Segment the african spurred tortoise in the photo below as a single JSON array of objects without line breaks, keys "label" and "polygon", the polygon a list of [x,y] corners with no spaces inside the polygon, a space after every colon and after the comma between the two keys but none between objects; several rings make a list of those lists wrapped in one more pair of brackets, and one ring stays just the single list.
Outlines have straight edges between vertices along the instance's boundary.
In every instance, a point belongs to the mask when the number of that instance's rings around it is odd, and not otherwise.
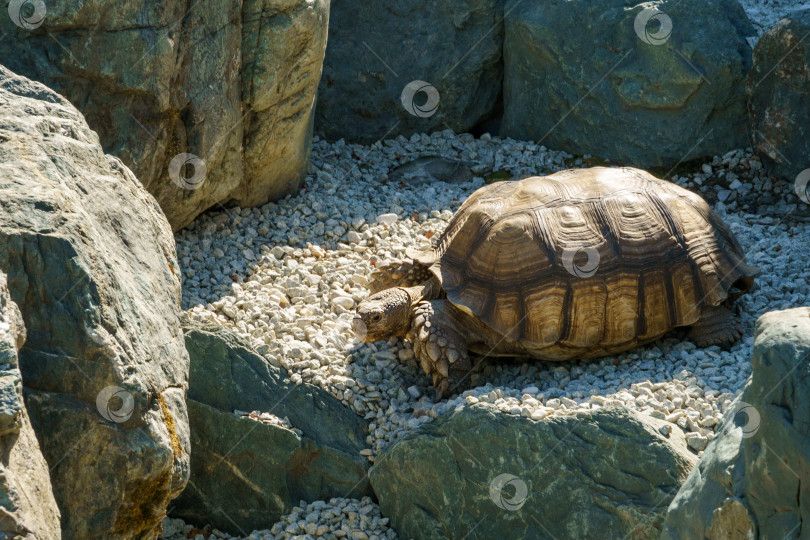
[{"label": "african spurred tortoise", "polygon": [[752,287],[757,268],[748,265],[740,245],[731,232],[699,195],[637,169],[595,167],[483,186],[469,197],[459,209],[430,251],[407,251],[413,262],[392,261],[377,268],[370,287],[374,294],[359,304],[353,328],[366,342],[397,336],[409,339],[424,371],[431,375],[440,395],[448,389],[449,381],[471,370],[468,351],[489,356],[527,356],[554,361],[611,355],[654,340],[676,327],[691,326],[690,337],[700,346],[733,343],[742,333],[729,304]]}]

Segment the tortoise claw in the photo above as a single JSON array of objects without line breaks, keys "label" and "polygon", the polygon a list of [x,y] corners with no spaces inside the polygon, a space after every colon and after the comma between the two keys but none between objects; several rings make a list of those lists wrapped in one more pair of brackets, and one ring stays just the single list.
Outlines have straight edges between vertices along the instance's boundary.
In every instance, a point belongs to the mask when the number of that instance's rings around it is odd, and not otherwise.
[{"label": "tortoise claw", "polygon": [[434,380],[434,385],[436,388],[436,400],[438,401],[442,399],[449,388],[449,379],[443,377],[437,386]]},{"label": "tortoise claw", "polygon": [[436,362],[435,366],[437,370],[443,378],[449,377],[449,364],[447,358],[441,358]]}]

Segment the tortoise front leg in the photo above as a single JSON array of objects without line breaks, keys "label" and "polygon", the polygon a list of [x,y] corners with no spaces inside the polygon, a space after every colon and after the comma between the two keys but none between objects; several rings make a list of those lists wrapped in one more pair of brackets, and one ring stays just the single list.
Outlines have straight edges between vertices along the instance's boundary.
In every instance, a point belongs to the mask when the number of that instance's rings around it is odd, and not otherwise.
[{"label": "tortoise front leg", "polygon": [[424,372],[432,377],[434,386],[437,390],[437,400],[441,398],[448,390],[453,390],[472,367],[468,353],[466,337],[457,329],[452,318],[446,307],[446,300],[435,300],[433,301],[419,301],[412,309],[412,322],[407,337],[413,345],[415,354]]}]

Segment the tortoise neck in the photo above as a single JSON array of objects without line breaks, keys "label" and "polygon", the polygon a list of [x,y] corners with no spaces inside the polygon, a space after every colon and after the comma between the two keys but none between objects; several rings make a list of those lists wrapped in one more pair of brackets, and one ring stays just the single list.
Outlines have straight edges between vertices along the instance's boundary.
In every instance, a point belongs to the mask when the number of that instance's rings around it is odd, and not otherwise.
[{"label": "tortoise neck", "polygon": [[418,285],[412,287],[402,288],[408,295],[410,299],[411,305],[413,305],[423,300],[430,301],[438,298],[441,294],[441,286],[437,278],[434,276],[426,281]]}]

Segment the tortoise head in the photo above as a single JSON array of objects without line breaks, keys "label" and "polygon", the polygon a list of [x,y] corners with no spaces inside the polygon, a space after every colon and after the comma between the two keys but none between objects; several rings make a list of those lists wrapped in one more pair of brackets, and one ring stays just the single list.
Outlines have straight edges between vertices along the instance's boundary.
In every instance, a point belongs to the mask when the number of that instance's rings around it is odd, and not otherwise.
[{"label": "tortoise head", "polygon": [[363,301],[358,305],[353,323],[353,328],[357,337],[366,342],[371,342],[392,337],[404,337],[410,327],[411,309],[411,299],[408,293],[402,288],[390,288],[374,294]]}]

